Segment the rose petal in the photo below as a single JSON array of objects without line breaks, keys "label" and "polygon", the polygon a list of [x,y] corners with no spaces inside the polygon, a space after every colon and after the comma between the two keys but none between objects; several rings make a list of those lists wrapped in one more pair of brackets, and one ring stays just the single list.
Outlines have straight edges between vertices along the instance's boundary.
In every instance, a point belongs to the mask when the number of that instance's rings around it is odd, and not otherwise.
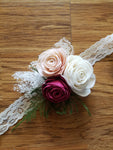
[{"label": "rose petal", "polygon": [[79,91],[77,89],[77,91],[74,89],[72,89],[73,91],[74,92],[78,95],[84,97],[88,96],[91,92],[91,90],[90,89],[86,89]]}]

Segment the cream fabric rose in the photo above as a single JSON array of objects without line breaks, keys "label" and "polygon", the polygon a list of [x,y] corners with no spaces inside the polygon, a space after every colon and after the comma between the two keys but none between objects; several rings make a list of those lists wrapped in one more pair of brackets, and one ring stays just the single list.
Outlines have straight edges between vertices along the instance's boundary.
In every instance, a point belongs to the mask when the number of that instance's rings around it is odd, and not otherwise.
[{"label": "cream fabric rose", "polygon": [[96,78],[95,80],[95,75],[93,73],[93,68],[91,64],[86,60],[85,60],[79,56],[75,55],[71,55],[67,57],[67,61],[66,66],[64,73],[64,77],[66,80],[68,84],[69,84],[73,91],[74,92],[78,95],[79,95],[83,97],[88,96],[91,92],[90,87],[91,89],[94,85],[95,83]]},{"label": "cream fabric rose", "polygon": [[38,61],[37,68],[39,72],[42,76],[48,77],[60,74],[62,74],[65,68],[66,60],[66,54],[63,48],[54,48],[50,49],[46,51],[45,51],[39,55]]}]

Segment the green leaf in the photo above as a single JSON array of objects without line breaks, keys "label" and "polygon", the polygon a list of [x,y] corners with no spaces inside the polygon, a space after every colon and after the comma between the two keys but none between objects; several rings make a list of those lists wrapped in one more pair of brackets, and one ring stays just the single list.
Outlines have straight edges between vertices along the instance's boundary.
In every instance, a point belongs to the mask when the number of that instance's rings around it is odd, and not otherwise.
[{"label": "green leaf", "polygon": [[63,114],[66,114],[66,107],[64,106],[63,110]]},{"label": "green leaf", "polygon": [[70,102],[70,114],[74,113],[73,112],[72,104]]},{"label": "green leaf", "polygon": [[77,99],[82,105],[88,113],[89,115],[90,117],[91,115],[91,114],[88,108],[84,102],[79,98],[77,96]]},{"label": "green leaf", "polygon": [[91,115],[91,114],[87,106],[82,102],[81,103],[84,108],[85,108],[89,115],[90,117]]},{"label": "green leaf", "polygon": [[56,111],[57,114],[62,115],[63,115],[63,112]]},{"label": "green leaf", "polygon": [[32,95],[35,91],[37,93],[40,87],[38,87],[34,89],[31,93]]},{"label": "green leaf", "polygon": [[21,121],[20,121],[14,126],[16,127],[13,127],[12,131],[11,129],[12,132],[22,123],[26,120],[26,116],[24,116]]},{"label": "green leaf", "polygon": [[32,69],[33,70],[37,72],[39,71],[31,65],[30,66]]}]

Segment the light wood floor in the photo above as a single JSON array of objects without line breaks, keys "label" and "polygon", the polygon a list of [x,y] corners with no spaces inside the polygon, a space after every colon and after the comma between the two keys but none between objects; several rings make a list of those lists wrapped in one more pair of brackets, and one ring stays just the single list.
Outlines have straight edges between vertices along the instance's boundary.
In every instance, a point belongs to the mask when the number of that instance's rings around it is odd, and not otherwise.
[{"label": "light wood floor", "polygon": [[[79,54],[96,42],[107,35],[113,33],[113,0],[42,0],[0,0],[0,39],[1,69],[0,92],[1,90],[0,99],[0,111],[2,111],[17,99],[21,95],[13,91],[13,85],[15,82],[11,75],[16,71],[26,70],[30,62],[37,59],[37,56],[43,51],[53,46],[52,45],[63,37],[65,37],[73,43],[75,54]],[[52,113],[47,120],[40,117],[39,113],[37,113],[37,118],[30,123],[24,123],[12,133],[11,128],[2,136],[0,136],[0,150],[71,150],[113,150],[113,54],[99,62],[94,67],[94,72],[96,75],[96,83],[92,91],[91,95],[84,99],[92,114],[91,118],[81,106],[79,109],[79,113],[73,113],[72,115],[60,116]]]}]

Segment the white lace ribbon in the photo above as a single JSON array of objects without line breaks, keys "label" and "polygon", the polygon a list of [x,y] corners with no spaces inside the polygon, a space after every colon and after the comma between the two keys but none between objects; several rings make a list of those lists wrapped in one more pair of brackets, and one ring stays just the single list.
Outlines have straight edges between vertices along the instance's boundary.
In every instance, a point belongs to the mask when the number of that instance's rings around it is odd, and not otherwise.
[{"label": "white lace ribbon", "polygon": [[23,96],[18,99],[6,109],[1,113],[0,114],[0,135],[4,134],[8,129],[11,125],[12,126],[17,123],[18,120],[22,119],[22,118],[24,115],[26,111],[29,107],[30,103],[30,100],[24,96]]},{"label": "white lace ribbon", "polygon": [[85,51],[80,54],[81,57],[87,60],[93,65],[95,64],[95,62],[99,61],[104,58],[108,55],[111,55],[109,54],[113,53],[113,34],[109,35],[104,38],[103,38],[99,41],[94,44],[89,48],[85,50]]},{"label": "white lace ribbon", "polygon": [[[36,72],[31,69],[32,71],[21,72],[17,72],[13,75],[15,79],[19,80],[17,81],[21,80],[17,86],[14,88],[21,93],[27,92],[26,93],[25,95],[21,97],[12,104],[4,111],[1,113],[0,114],[0,135],[4,134],[8,129],[11,125],[12,126],[17,123],[17,121],[21,119],[24,115],[27,109],[29,108],[30,104],[30,94],[33,88],[36,88],[37,84],[39,86],[44,83],[42,82],[44,81],[42,77]],[[113,51],[113,34],[111,34],[97,42],[89,48],[80,54],[81,57],[87,60],[93,65],[95,64],[95,62],[99,61],[108,55],[110,55]],[[57,47],[61,47],[64,48],[67,54],[68,55],[73,54],[73,47],[69,41],[64,38],[59,41],[60,42],[55,43],[54,47],[59,48]],[[35,67],[37,63],[37,61],[32,61],[34,62],[31,62],[32,67]],[[24,87],[28,86],[27,91]],[[32,78],[29,78],[29,76],[32,76]],[[76,53],[76,50],[75,51]]]}]

